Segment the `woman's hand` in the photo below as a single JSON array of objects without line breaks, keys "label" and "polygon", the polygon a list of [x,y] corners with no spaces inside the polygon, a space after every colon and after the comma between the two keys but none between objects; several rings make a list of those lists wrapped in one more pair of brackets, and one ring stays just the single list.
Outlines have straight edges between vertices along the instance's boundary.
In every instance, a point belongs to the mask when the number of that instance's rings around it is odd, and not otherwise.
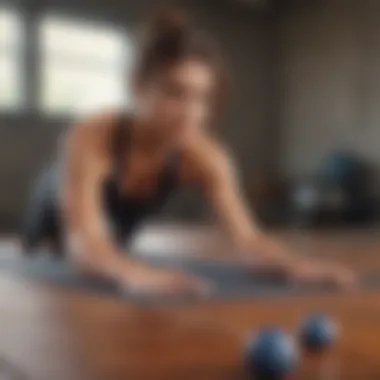
[{"label": "woman's hand", "polygon": [[137,261],[121,258],[118,256],[113,260],[102,261],[96,260],[92,257],[84,255],[83,256],[73,257],[72,260],[75,264],[78,270],[86,274],[104,277],[115,280],[124,290],[133,294],[149,296],[172,296],[189,295],[202,297],[210,294],[213,288],[211,284],[195,276],[178,271],[159,269],[149,266]]},{"label": "woman's hand", "polygon": [[132,268],[128,263],[125,268],[121,267],[117,277],[122,287],[133,294],[152,296],[177,296],[186,295],[199,296],[199,297],[208,295],[211,291],[211,285],[197,277],[176,271],[158,269],[141,264],[135,264]]},{"label": "woman's hand", "polygon": [[313,261],[297,261],[289,269],[289,274],[291,278],[304,283],[320,283],[334,286],[345,289],[349,289],[355,287],[357,280],[354,272],[342,266],[332,263]]},{"label": "woman's hand", "polygon": [[351,288],[356,285],[357,279],[353,271],[337,264],[310,259],[302,259],[288,252],[286,248],[280,243],[268,236],[261,234],[253,241],[252,247],[252,251],[260,253],[254,265],[259,271],[262,270],[266,272],[274,273],[299,282],[317,284],[325,284],[343,288]]}]

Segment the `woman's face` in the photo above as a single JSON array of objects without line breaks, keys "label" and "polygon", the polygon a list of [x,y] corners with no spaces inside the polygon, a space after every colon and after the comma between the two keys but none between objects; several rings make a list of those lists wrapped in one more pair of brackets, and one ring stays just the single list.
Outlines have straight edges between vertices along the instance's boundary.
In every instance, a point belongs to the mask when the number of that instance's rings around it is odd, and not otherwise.
[{"label": "woman's face", "polygon": [[152,133],[169,141],[181,141],[204,126],[207,122],[211,114],[214,102],[215,78],[214,72],[210,66],[203,62],[194,59],[184,61],[158,74],[153,78],[144,82],[137,87],[136,92],[136,106],[137,116],[148,126],[152,128]]}]

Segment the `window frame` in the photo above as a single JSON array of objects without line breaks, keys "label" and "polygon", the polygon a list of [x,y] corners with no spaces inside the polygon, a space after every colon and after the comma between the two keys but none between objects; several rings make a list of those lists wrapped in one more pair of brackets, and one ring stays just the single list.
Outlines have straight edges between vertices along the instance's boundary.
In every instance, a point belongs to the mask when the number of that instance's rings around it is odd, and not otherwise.
[{"label": "window frame", "polygon": [[[42,82],[40,78],[42,71],[42,53],[41,49],[42,41],[40,29],[44,20],[49,18],[68,21],[73,24],[93,26],[94,28],[107,29],[114,32],[119,33],[122,38],[124,44],[126,55],[133,52],[133,44],[131,36],[124,24],[125,23],[112,21],[86,13],[79,13],[74,14],[70,12],[59,10],[49,10],[39,13],[38,19],[36,23],[36,30],[38,45],[38,63],[36,66],[37,71],[38,83],[34,93],[34,102],[33,107],[39,116],[45,119],[57,121],[66,120],[70,121],[77,118],[79,116],[74,112],[52,112],[44,111],[41,103],[42,91]],[[124,63],[127,64],[127,57]],[[85,68],[86,64],[83,65]]]},{"label": "window frame", "polygon": [[122,17],[118,14],[107,13],[104,16],[104,10],[101,11],[75,8],[75,10],[63,6],[57,7],[33,7],[28,0],[0,0],[0,8],[7,9],[17,12],[21,21],[23,32],[22,51],[20,52],[21,66],[21,87],[24,92],[23,97],[23,107],[12,110],[8,109],[0,110],[0,122],[5,126],[17,126],[21,120],[23,125],[35,125],[41,121],[48,122],[58,126],[62,126],[75,120],[76,116],[70,113],[64,114],[56,114],[46,113],[41,109],[38,98],[40,91],[41,84],[40,75],[41,70],[40,66],[41,56],[39,49],[40,45],[39,28],[44,18],[52,16],[80,23],[84,22],[93,25],[120,31],[126,42],[132,42],[125,47],[130,51],[133,57],[134,50],[133,35],[128,24],[128,18]]},{"label": "window frame", "polygon": [[18,70],[18,77],[16,81],[18,82],[20,94],[20,98],[19,103],[14,106],[6,107],[0,107],[0,116],[18,116],[26,113],[28,106],[28,101],[26,79],[26,47],[27,41],[26,37],[28,33],[23,12],[19,10],[16,6],[8,2],[4,2],[0,1],[0,11],[4,11],[14,13],[17,19],[17,23],[19,23],[20,31],[20,46],[16,48],[17,51],[10,52],[11,57],[14,53],[16,55]]}]

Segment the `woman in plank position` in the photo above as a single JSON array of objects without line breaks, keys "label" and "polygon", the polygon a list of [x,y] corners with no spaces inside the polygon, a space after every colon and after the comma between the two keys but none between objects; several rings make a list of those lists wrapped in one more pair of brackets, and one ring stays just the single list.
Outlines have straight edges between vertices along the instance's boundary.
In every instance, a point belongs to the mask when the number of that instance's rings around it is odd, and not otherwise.
[{"label": "woman in plank position", "polygon": [[159,15],[146,32],[145,38],[140,44],[133,81],[133,112],[121,114],[104,114],[82,122],[70,131],[64,147],[63,164],[59,182],[48,175],[43,179],[37,203],[33,205],[29,218],[25,240],[30,248],[45,240],[58,247],[63,241],[74,262],[82,268],[116,280],[130,291],[149,294],[200,293],[207,291],[208,287],[202,280],[183,273],[153,268],[126,255],[123,248],[137,226],[148,216],[157,211],[179,186],[195,185],[200,187],[213,206],[220,222],[239,249],[247,253],[247,265],[253,265],[259,256],[263,265],[272,268],[293,279],[316,282],[329,281],[336,285],[351,285],[354,281],[353,273],[340,267],[301,259],[287,253],[286,249],[266,235],[250,215],[240,193],[236,178],[234,165],[226,150],[213,136],[208,127],[220,104],[224,89],[224,75],[221,58],[209,37],[172,12]]}]

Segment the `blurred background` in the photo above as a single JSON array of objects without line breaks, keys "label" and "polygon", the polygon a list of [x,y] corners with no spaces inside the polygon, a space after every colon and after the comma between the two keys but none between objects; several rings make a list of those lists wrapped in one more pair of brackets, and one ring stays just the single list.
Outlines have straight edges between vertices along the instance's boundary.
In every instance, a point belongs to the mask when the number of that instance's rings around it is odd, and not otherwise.
[{"label": "blurred background", "polygon": [[[239,165],[244,190],[252,207],[267,225],[279,227],[330,228],[374,226],[379,220],[380,178],[380,49],[380,2],[373,0],[186,0],[169,2],[188,10],[196,22],[212,33],[222,47],[231,71],[232,87],[226,115],[217,132],[228,143]],[[151,11],[168,3],[164,1],[124,0],[0,0],[0,232],[9,233],[19,230],[30,190],[37,175],[55,156],[59,145],[59,138],[75,120],[111,107],[127,107],[131,104],[128,92],[128,69],[133,62],[136,25]],[[168,206],[163,219],[197,222],[209,220],[211,214],[200,195],[184,189]]]}]

